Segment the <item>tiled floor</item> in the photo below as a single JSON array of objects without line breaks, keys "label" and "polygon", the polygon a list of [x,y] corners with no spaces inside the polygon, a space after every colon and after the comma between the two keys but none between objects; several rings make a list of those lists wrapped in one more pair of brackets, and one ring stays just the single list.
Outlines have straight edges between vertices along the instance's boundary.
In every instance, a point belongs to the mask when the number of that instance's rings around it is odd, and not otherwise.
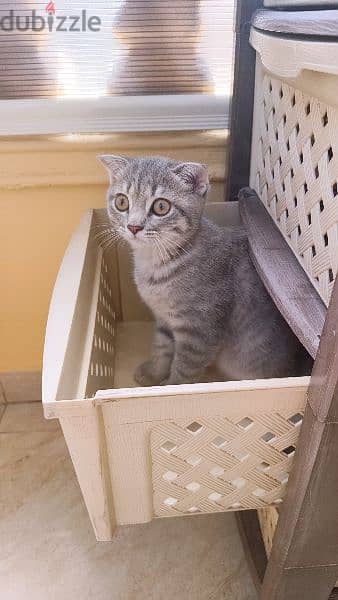
[{"label": "tiled floor", "polygon": [[0,423],[0,579],[1,599],[11,600],[105,600],[257,600],[252,585],[232,514],[158,520],[146,525],[120,528],[112,543],[96,543],[63,439],[56,422],[43,420],[40,403],[7,405]]}]

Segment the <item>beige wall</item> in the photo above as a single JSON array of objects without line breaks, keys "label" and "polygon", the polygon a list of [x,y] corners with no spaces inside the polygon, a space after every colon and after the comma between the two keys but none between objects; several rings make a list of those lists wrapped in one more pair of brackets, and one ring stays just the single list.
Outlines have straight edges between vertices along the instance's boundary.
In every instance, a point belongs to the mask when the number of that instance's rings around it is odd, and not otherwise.
[{"label": "beige wall", "polygon": [[223,200],[226,174],[226,131],[203,132],[75,136],[55,138],[36,138],[13,140],[0,139],[0,371],[33,371],[41,369],[44,332],[50,298],[57,271],[69,238],[81,215],[87,208],[104,206],[106,176],[103,169],[94,158],[99,152],[110,152],[128,154],[161,154],[181,159],[201,161],[209,165],[212,184],[211,200]]}]

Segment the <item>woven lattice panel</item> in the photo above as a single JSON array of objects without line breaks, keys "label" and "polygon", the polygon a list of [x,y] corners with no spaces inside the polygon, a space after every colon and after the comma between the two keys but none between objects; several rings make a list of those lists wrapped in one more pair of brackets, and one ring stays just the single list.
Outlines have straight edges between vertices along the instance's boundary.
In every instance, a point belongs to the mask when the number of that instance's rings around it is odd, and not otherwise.
[{"label": "woven lattice panel", "polygon": [[112,385],[114,372],[113,371],[115,343],[115,328],[116,314],[114,310],[112,298],[112,291],[108,276],[108,266],[104,258],[102,259],[97,301],[97,308],[96,312],[89,368],[86,389],[86,397],[91,397],[100,389],[104,389],[108,388]]},{"label": "woven lattice panel", "polygon": [[255,123],[254,153],[252,161],[251,183],[267,208],[324,300],[328,304],[338,266],[338,109],[332,108],[276,79],[264,74],[261,85],[257,86],[254,117]]},{"label": "woven lattice panel", "polygon": [[157,426],[152,430],[151,442],[154,500],[154,512],[156,517],[174,516],[235,510],[261,508],[281,503],[291,467],[302,420],[302,415],[281,411],[277,413],[244,415],[233,421],[225,417],[199,418],[193,421],[168,422]]}]

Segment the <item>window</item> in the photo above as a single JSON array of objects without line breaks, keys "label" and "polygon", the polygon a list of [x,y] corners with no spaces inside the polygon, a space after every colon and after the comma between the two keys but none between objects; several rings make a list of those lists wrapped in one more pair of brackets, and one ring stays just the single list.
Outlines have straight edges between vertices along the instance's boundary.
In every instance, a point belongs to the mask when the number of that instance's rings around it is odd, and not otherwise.
[{"label": "window", "polygon": [[69,132],[132,131],[138,130],[220,128],[227,127],[229,102],[232,81],[234,0],[58,0],[54,2],[23,0],[19,2],[7,2],[0,0],[0,52],[2,68],[0,72],[0,134],[58,133]]}]

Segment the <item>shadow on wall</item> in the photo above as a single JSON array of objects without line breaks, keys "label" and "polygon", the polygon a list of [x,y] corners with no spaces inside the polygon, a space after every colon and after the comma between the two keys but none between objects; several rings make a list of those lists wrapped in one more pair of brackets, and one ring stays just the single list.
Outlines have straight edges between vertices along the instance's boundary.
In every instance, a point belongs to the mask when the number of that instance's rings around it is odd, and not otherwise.
[{"label": "shadow on wall", "polygon": [[200,0],[194,0],[182,10],[182,1],[173,0],[168,4],[149,6],[147,0],[139,1],[136,10],[134,0],[124,0],[113,25],[113,34],[120,41],[122,48],[122,58],[116,72],[112,74],[109,94],[128,94],[191,93],[208,93],[213,91],[213,82],[203,61],[199,54],[199,44],[201,35]]},{"label": "shadow on wall", "polygon": [[[0,98],[4,99],[27,98],[53,96],[58,94],[57,76],[55,66],[48,64],[42,57],[42,48],[47,59],[46,46],[48,42],[48,34],[47,30],[33,31],[32,24],[32,12],[33,6],[31,0],[21,0],[20,7],[17,2],[0,2],[0,19],[7,17],[5,24],[0,30]],[[13,21],[16,25],[16,18],[20,17],[18,22],[20,29],[6,30],[10,28],[12,22],[7,18],[12,10],[15,17]]]}]

